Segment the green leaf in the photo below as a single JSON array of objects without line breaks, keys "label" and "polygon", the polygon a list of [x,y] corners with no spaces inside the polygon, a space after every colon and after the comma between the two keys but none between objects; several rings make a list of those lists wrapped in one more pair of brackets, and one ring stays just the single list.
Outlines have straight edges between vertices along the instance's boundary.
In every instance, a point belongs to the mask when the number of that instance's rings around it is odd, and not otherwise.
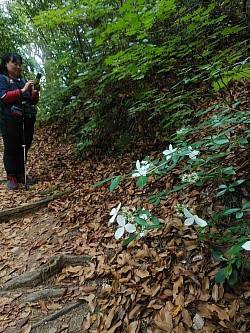
[{"label": "green leaf", "polygon": [[214,87],[215,92],[217,92],[221,89],[225,87],[227,84],[232,78],[228,78],[224,77],[223,79],[215,81],[213,84],[213,89]]},{"label": "green leaf", "polygon": [[173,193],[183,189],[189,186],[189,183],[186,183],[175,187],[171,190],[167,190],[166,193],[167,194]]},{"label": "green leaf", "polygon": [[235,181],[231,184],[230,185],[229,187],[234,187],[239,185],[243,183],[244,182],[246,181],[242,179],[240,180]]},{"label": "green leaf", "polygon": [[127,239],[123,242],[122,247],[125,247],[131,242],[135,239],[137,239],[135,238],[139,235],[136,233],[133,234]]},{"label": "green leaf", "polygon": [[147,217],[150,213],[150,211],[145,209],[141,209],[143,210],[139,210],[138,213],[140,215],[147,215]]},{"label": "green leaf", "polygon": [[111,176],[111,177],[106,178],[101,181],[98,182],[92,185],[92,187],[96,187],[101,185],[109,181],[114,178],[115,178],[115,176]]},{"label": "green leaf", "polygon": [[226,137],[222,138],[224,137],[216,139],[214,141],[215,144],[221,145],[229,142],[229,141]]},{"label": "green leaf", "polygon": [[231,26],[233,27],[228,27],[224,28],[221,32],[222,35],[227,36],[233,34],[235,34],[245,28],[243,27],[239,27],[241,26],[235,27],[237,26]]},{"label": "green leaf", "polygon": [[226,253],[230,255],[234,255],[239,253],[243,250],[242,246],[244,243],[245,242],[240,242],[240,243],[233,245],[229,250],[228,249]]},{"label": "green leaf", "polygon": [[232,264],[228,264],[224,269],[224,273],[226,278],[229,279],[231,274],[232,274],[233,269]]},{"label": "green leaf", "polygon": [[216,195],[216,197],[219,197],[225,194],[227,190],[221,190],[223,191],[219,191]]},{"label": "green leaf", "polygon": [[153,216],[151,218],[152,223],[156,225],[159,225],[160,223],[157,217]]},{"label": "green leaf", "polygon": [[157,224],[159,225],[149,225],[145,227],[145,230],[150,230],[154,229],[161,228],[165,225],[161,224]]},{"label": "green leaf", "polygon": [[227,152],[222,152],[217,154],[211,155],[206,156],[206,162],[210,162],[212,160],[221,158],[230,154]]},{"label": "green leaf", "polygon": [[148,226],[148,224],[145,219],[139,218],[141,217],[136,216],[134,219],[134,221],[140,225],[147,226]]},{"label": "green leaf", "polygon": [[215,282],[218,283],[225,282],[225,277],[226,279],[224,269],[223,267],[222,269],[220,269],[217,273],[215,277]]},{"label": "green leaf", "polygon": [[241,259],[237,259],[235,262],[235,264],[238,270],[242,265],[242,260]]},{"label": "green leaf", "polygon": [[213,258],[220,262],[225,260],[225,258],[224,258],[222,253],[218,251],[212,251],[212,254]]},{"label": "green leaf", "polygon": [[111,182],[110,187],[110,192],[111,192],[117,187],[120,182],[121,178],[122,177],[119,176],[115,177],[115,179]]},{"label": "green leaf", "polygon": [[250,208],[250,202],[248,201],[244,203],[242,207],[242,209],[245,209],[243,210]]},{"label": "green leaf", "polygon": [[233,208],[229,209],[226,209],[223,213],[222,211],[222,216],[227,216],[234,213],[239,211],[241,209],[239,208]]},{"label": "green leaf", "polygon": [[155,204],[154,205],[154,206],[158,206],[160,204],[161,200],[159,197],[157,198],[152,200],[151,203]]},{"label": "green leaf", "polygon": [[237,212],[235,216],[237,218],[235,219],[239,219],[242,218],[244,214],[243,211],[238,211],[240,212]]},{"label": "green leaf", "polygon": [[230,166],[230,167],[223,169],[223,173],[226,174],[230,175],[235,174],[236,174],[235,170]]},{"label": "green leaf", "polygon": [[227,185],[221,184],[223,185],[219,185],[219,188],[222,189],[227,189]]},{"label": "green leaf", "polygon": [[148,179],[148,177],[146,176],[140,176],[137,181],[136,184],[137,186],[143,188],[146,183],[147,183]]},{"label": "green leaf", "polygon": [[230,286],[236,285],[234,284],[237,282],[238,278],[238,273],[236,269],[233,269],[228,279],[228,282]]}]

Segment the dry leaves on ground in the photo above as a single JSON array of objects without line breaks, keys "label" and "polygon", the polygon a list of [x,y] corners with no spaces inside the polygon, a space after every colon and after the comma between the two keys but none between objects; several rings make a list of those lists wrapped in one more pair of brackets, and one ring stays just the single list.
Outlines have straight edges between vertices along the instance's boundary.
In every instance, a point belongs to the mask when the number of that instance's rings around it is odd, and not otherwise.
[{"label": "dry leaves on ground", "polygon": [[[100,157],[79,161],[71,154],[72,148],[68,143],[56,139],[56,133],[53,134],[45,128],[41,128],[37,131],[28,166],[39,180],[38,184],[26,191],[22,188],[14,193],[7,192],[2,186],[1,191],[2,197],[1,208],[5,209],[40,199],[52,192],[69,188],[75,191],[50,202],[47,206],[26,216],[17,217],[1,222],[0,255],[0,280],[2,285],[14,277],[30,271],[34,271],[56,254],[89,255],[93,258],[88,264],[75,266],[69,265],[37,289],[40,293],[49,287],[61,291],[59,295],[25,302],[24,296],[34,293],[34,288],[23,289],[4,295],[0,301],[0,332],[4,332],[12,327],[19,327],[22,333],[30,332],[33,323],[63,308],[67,304],[79,301],[85,302],[87,309],[86,315],[81,325],[83,332],[97,333],[138,332],[156,333],[177,332],[246,332],[250,326],[250,314],[249,298],[250,283],[246,281],[240,285],[225,290],[223,286],[214,284],[214,276],[221,266],[211,258],[211,249],[208,243],[198,244],[196,227],[184,227],[183,222],[174,212],[173,207],[179,201],[189,205],[206,197],[207,193],[193,189],[174,194],[161,202],[161,207],[158,211],[164,226],[161,230],[154,230],[144,238],[135,240],[124,250],[114,238],[114,226],[108,226],[109,211],[120,202],[130,205],[142,204],[141,199],[147,196],[146,190],[136,189],[132,180],[127,182],[113,193],[109,193],[108,185],[92,188],[94,183],[116,173],[124,174],[132,169],[137,155],[137,150],[120,158]],[[72,332],[68,325],[62,325],[53,332]],[[165,187],[170,187],[168,178]]]}]

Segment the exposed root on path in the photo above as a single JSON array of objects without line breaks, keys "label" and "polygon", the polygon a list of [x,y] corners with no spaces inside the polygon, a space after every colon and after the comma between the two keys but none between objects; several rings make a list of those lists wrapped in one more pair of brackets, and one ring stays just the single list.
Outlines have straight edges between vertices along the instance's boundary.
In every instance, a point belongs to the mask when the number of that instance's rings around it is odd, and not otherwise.
[{"label": "exposed root on path", "polygon": [[22,214],[39,209],[50,202],[51,201],[56,199],[66,194],[68,194],[74,191],[74,189],[67,189],[67,190],[56,193],[47,197],[43,199],[20,206],[7,209],[0,211],[0,222],[2,221],[6,221],[7,218],[10,218],[14,216],[17,217],[17,215]]},{"label": "exposed root on path", "polygon": [[4,291],[16,289],[23,287],[34,287],[39,285],[58,273],[62,271],[62,269],[68,265],[74,266],[79,265],[83,265],[90,261],[92,257],[85,255],[55,255],[50,260],[35,271],[25,273],[12,279],[4,284],[2,290]]},{"label": "exposed root on path", "polygon": [[43,318],[43,319],[32,325],[32,328],[36,328],[47,322],[52,321],[66,314],[72,310],[76,308],[82,304],[82,303],[86,301],[82,300],[75,303],[69,304],[51,314]]},{"label": "exposed root on path", "polygon": [[[50,299],[62,296],[65,291],[65,288],[59,288],[55,289],[45,289],[33,292],[23,297],[23,301],[31,303],[32,302],[37,302],[37,301],[50,298]],[[72,288],[68,290],[70,292],[74,289]]]}]

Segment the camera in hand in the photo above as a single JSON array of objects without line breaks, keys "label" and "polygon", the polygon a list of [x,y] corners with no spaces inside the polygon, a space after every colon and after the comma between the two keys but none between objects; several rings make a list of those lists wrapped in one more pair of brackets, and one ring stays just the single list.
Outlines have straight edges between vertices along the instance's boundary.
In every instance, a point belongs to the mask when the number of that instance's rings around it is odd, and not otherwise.
[{"label": "camera in hand", "polygon": [[40,89],[40,80],[42,75],[40,74],[42,73],[37,73],[35,80],[34,86],[34,90],[35,90],[39,91]]}]

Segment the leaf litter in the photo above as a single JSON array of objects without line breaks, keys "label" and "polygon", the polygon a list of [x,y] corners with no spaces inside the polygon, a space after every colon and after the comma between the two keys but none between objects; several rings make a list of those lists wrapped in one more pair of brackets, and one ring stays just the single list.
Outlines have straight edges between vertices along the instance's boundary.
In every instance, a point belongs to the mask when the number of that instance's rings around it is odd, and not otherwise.
[{"label": "leaf litter", "polygon": [[[93,184],[115,173],[125,174],[131,170],[134,162],[139,154],[138,149],[120,158],[103,156],[89,157],[83,161],[77,160],[72,154],[72,145],[58,137],[56,131],[42,127],[37,129],[35,139],[27,166],[38,179],[38,184],[33,186],[27,192],[21,187],[19,191],[9,192],[1,185],[1,209],[17,207],[26,203],[39,200],[52,192],[68,189],[75,190],[50,202],[47,206],[23,216],[13,216],[9,219],[1,221],[0,256],[0,281],[2,286],[15,277],[28,272],[34,272],[56,254],[89,255],[92,259],[84,265],[68,265],[54,276],[44,280],[43,284],[33,289],[29,286],[6,292],[1,291],[0,306],[0,332],[11,333],[45,332],[49,333],[70,332],[110,333],[115,332],[139,333],[194,332],[247,332],[250,327],[250,279],[245,279],[243,283],[230,288],[215,284],[214,279],[220,267],[220,263],[211,258],[211,244],[198,244],[196,227],[185,227],[180,217],[172,210],[178,200],[191,204],[208,196],[207,189],[199,192],[194,189],[188,192],[173,193],[167,200],[162,200],[158,212],[164,227],[160,230],[154,230],[144,238],[135,240],[128,245],[127,249],[122,249],[120,242],[115,240],[113,226],[108,226],[109,211],[120,202],[127,204],[140,205],[142,199],[147,197],[146,190],[135,188],[133,181],[127,181],[113,193],[109,192],[108,184],[92,189]],[[72,305],[71,311],[67,313],[67,305]],[[167,176],[167,183],[172,180]],[[34,326],[41,321],[41,326]],[[77,303],[78,308],[72,307]]]}]

